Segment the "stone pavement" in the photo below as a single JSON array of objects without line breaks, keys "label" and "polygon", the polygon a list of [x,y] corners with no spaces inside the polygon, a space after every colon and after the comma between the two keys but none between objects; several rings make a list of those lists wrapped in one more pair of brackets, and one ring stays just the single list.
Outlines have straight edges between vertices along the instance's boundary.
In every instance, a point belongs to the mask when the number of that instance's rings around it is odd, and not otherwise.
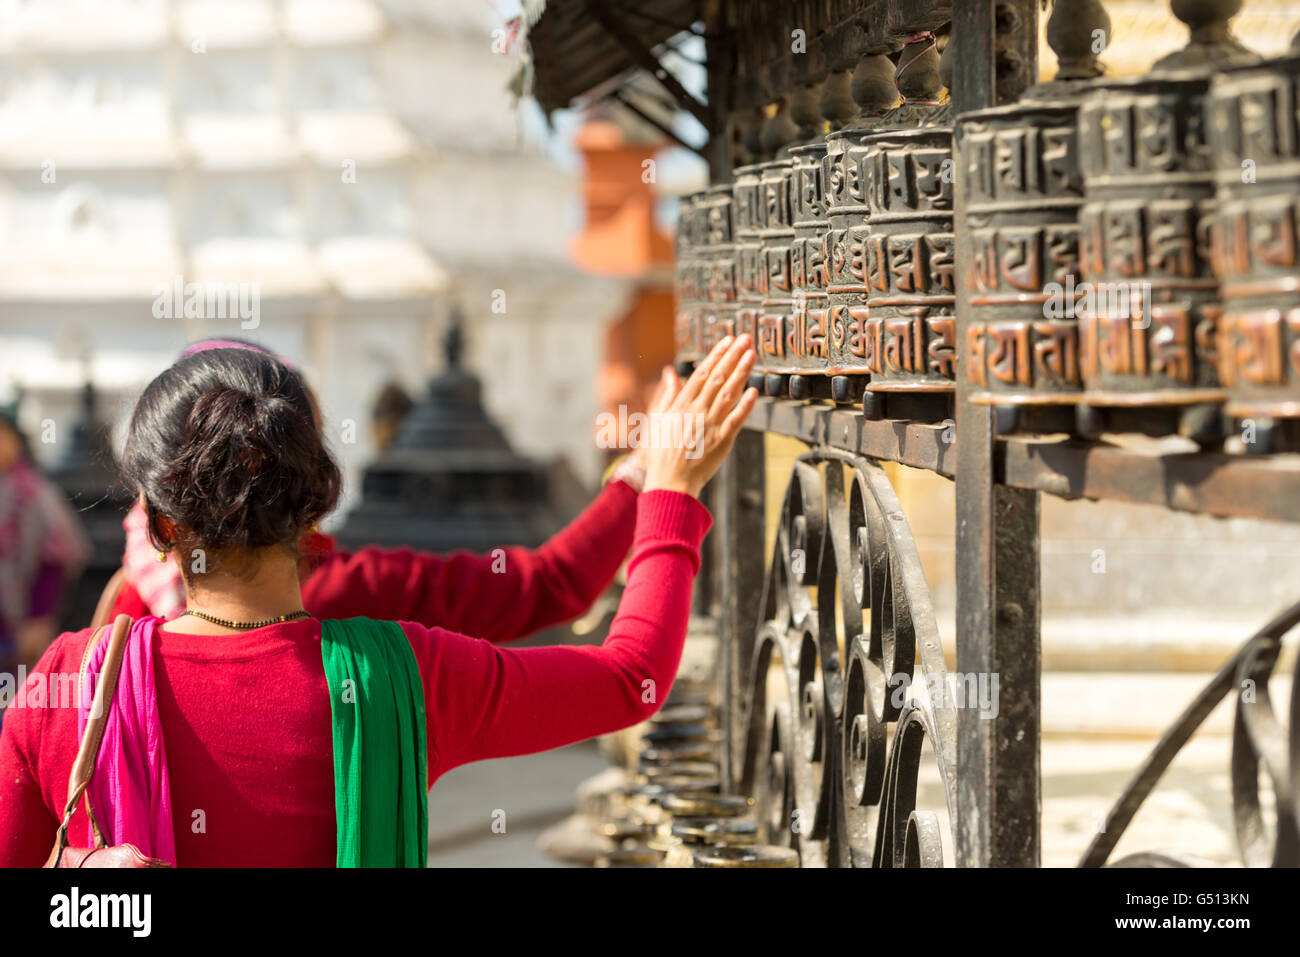
[{"label": "stone pavement", "polygon": [[[564,867],[539,851],[536,842],[543,830],[567,817],[574,808],[574,790],[581,781],[610,766],[590,741],[546,754],[478,763],[453,770],[436,784],[430,802],[430,867]],[[1237,864],[1231,819],[1228,768],[1230,737],[1205,733],[1192,740],[1166,775],[1165,784],[1150,798],[1119,845],[1113,858],[1141,850],[1173,849],[1229,865]],[[1138,762],[1147,754],[1154,739],[1047,737],[1043,749],[1043,865],[1073,867]],[[504,810],[505,833],[493,833],[493,811]]]},{"label": "stone pavement", "polygon": [[[1232,822],[1229,770],[1230,736],[1202,735],[1191,740],[1166,773],[1159,788],[1147,800],[1110,857],[1112,861],[1138,851],[1174,850],[1224,866],[1239,865]],[[1048,738],[1043,747],[1043,788],[1044,792],[1042,861],[1044,866],[1074,866],[1132,774],[1134,766],[1145,758],[1155,741]]]},{"label": "stone pavement", "polygon": [[[1137,764],[1148,754],[1158,736],[1198,690],[1205,676],[1050,672],[1044,676],[1043,809],[1043,865],[1074,867]],[[430,866],[478,866],[563,867],[539,851],[536,842],[543,830],[567,817],[574,810],[574,791],[580,782],[610,766],[591,741],[548,753],[479,763],[453,770],[435,785],[430,802]],[[1111,859],[1142,850],[1172,849],[1227,865],[1238,864],[1231,818],[1229,708],[1223,705],[1179,756],[1119,844]],[[941,812],[943,803],[935,783],[922,781],[919,804]],[[1288,701],[1286,682],[1275,681],[1275,701]],[[504,811],[504,833],[493,832],[494,811]]]},{"label": "stone pavement", "polygon": [[[572,814],[576,784],[609,766],[593,742],[586,742],[542,754],[480,762],[456,768],[441,778],[432,789],[429,803],[430,867],[555,867],[566,866],[540,853],[535,842],[544,829]],[[504,811],[504,833],[498,833],[502,816],[493,812]]]}]

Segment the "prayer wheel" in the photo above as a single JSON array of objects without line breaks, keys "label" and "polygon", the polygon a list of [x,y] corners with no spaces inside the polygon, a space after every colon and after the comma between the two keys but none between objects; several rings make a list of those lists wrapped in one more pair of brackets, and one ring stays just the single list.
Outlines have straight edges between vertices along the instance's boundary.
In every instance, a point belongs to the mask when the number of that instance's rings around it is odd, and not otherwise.
[{"label": "prayer wheel", "polygon": [[[1080,270],[1088,285],[1079,305],[1080,363],[1086,406],[1125,410],[1128,414],[1111,417],[1111,428],[1161,435],[1174,429],[1196,438],[1212,438],[1217,430],[1218,405],[1226,397],[1217,372],[1218,287],[1210,264],[1209,237],[1214,206],[1214,185],[1202,113],[1210,74],[1203,72],[1151,76],[1096,85],[1079,108],[1079,140],[1085,199],[1080,215]],[[1091,431],[1086,410],[1080,421],[1081,431]]]},{"label": "prayer wheel", "polygon": [[666,796],[661,803],[664,815],[657,825],[655,835],[647,841],[648,845],[664,852],[663,867],[694,867],[693,852],[697,846],[711,845],[715,847],[754,845],[758,838],[758,826],[751,813],[754,806],[753,799],[737,795],[696,793]]},{"label": "prayer wheel", "polygon": [[674,327],[675,353],[680,371],[689,372],[688,367],[702,357],[700,349],[700,319],[705,306],[708,285],[703,256],[702,237],[697,213],[703,202],[705,191],[683,196],[679,202],[676,241],[675,281],[676,307]]},{"label": "prayer wheel", "polygon": [[1103,73],[1094,37],[1110,35],[1110,18],[1097,0],[1054,5],[1045,33],[1059,63],[1055,79],[1031,87],[1016,104],[966,114],[959,118],[961,214],[958,228],[965,231],[959,270],[965,327],[958,332],[971,403],[998,407],[998,431],[1071,431],[1083,387],[1079,362],[1078,307],[1082,287],[1079,281],[1079,213],[1084,199],[1078,147],[1078,107],[1090,81]]},{"label": "prayer wheel", "polygon": [[[787,349],[793,367],[817,377],[818,382],[824,382],[829,360],[827,334],[829,287],[827,238],[829,226],[823,176],[827,146],[823,141],[791,149],[792,212],[794,236],[791,249],[792,312],[787,337]],[[815,391],[812,380],[799,375],[790,381],[790,395],[795,398],[809,397]]]},{"label": "prayer wheel", "polygon": [[753,798],[743,796],[706,793],[668,795],[662,802],[663,808],[670,813],[686,817],[703,817],[724,818],[737,817],[748,814],[753,810],[755,803]]},{"label": "prayer wheel", "polygon": [[864,365],[871,377],[867,387],[870,392],[951,393],[955,388],[956,357],[954,265],[952,131],[948,127],[876,132],[864,137],[864,191],[868,211],[864,261],[868,312],[863,337]]},{"label": "prayer wheel", "polygon": [[716,759],[716,749],[709,742],[688,743],[672,746],[647,748],[640,754],[640,760],[648,764],[665,764],[680,761],[708,761]]},{"label": "prayer wheel", "polygon": [[700,868],[797,868],[799,864],[799,854],[792,849],[769,845],[729,845],[718,847],[705,847],[694,851],[694,866]]},{"label": "prayer wheel", "polygon": [[707,276],[707,290],[700,324],[699,349],[701,356],[706,355],[721,338],[736,332],[737,291],[732,187],[727,183],[706,189],[696,213],[705,242],[702,270]]},{"label": "prayer wheel", "polygon": [[706,761],[696,762],[676,762],[665,764],[642,764],[638,769],[638,773],[650,782],[654,782],[672,778],[687,778],[692,779],[701,778],[712,779],[717,777],[718,773],[717,763]]},{"label": "prayer wheel", "polygon": [[669,704],[650,718],[650,724],[655,726],[672,725],[708,725],[716,722],[716,717],[710,705],[701,703]]},{"label": "prayer wheel", "polygon": [[823,161],[828,223],[827,244],[828,371],[835,377],[866,376],[865,332],[868,314],[865,263],[865,252],[868,230],[863,166],[866,152],[862,141],[868,130],[846,129],[831,133],[826,137],[827,151]]},{"label": "prayer wheel", "polygon": [[965,365],[973,403],[997,405],[1071,405],[1081,396],[1075,292],[1078,274],[1078,216],[1082,198],[1076,143],[1077,103],[1025,103],[961,116],[964,226],[969,232],[969,257],[962,269],[970,309],[964,335]]},{"label": "prayer wheel", "polygon": [[739,818],[695,817],[678,817],[673,820],[670,828],[673,835],[681,839],[686,844],[719,845],[742,845],[756,843],[758,838],[757,822],[751,819]]},{"label": "prayer wheel", "polygon": [[1179,0],[1172,12],[1190,28],[1188,45],[1161,59],[1147,77],[1093,83],[1079,110],[1079,146],[1085,201],[1080,214],[1080,271],[1087,284],[1080,307],[1080,362],[1085,394],[1077,416],[1080,432],[1131,431],[1160,435],[1175,431],[1208,445],[1224,438],[1223,403],[1227,393],[1219,373],[1222,304],[1213,262],[1217,214],[1214,166],[1209,141],[1207,102],[1213,71],[1259,61],[1232,36],[1229,20],[1240,9],[1240,0]]},{"label": "prayer wheel", "polygon": [[646,844],[636,844],[630,843],[626,846],[622,846],[596,859],[594,866],[598,868],[645,868],[656,867],[663,857],[662,853]]},{"label": "prayer wheel", "polygon": [[[842,401],[849,382],[865,385],[864,410],[873,419],[884,413],[886,395],[894,395],[892,415],[929,418],[947,414],[955,384],[955,328],[952,137],[947,106],[941,100],[940,59],[933,34],[923,31],[909,37],[898,55],[897,70],[876,50],[861,61],[861,110],[856,127],[842,129],[827,136],[826,173],[830,255],[828,297],[832,394]],[[937,397],[941,401],[916,403],[915,398]]]},{"label": "prayer wheel", "polygon": [[[738,274],[738,287],[736,321],[736,333],[750,335],[757,353],[759,338],[758,333],[759,317],[762,310],[766,274],[763,265],[762,229],[764,208],[760,194],[760,167],[756,164],[738,168],[735,172],[732,186],[735,212],[736,243],[735,252]],[[762,374],[756,361],[751,384],[762,387]]]},{"label": "prayer wheel", "polygon": [[788,158],[760,164],[759,198],[762,209],[762,224],[760,231],[762,278],[762,299],[758,318],[757,359],[755,367],[767,375],[768,392],[775,395],[784,392],[784,376],[798,369],[789,350],[787,332],[793,315],[792,252],[794,236],[791,202],[791,178],[793,163]]},{"label": "prayer wheel", "polygon": [[1219,379],[1227,394],[1226,414],[1236,421],[1246,451],[1259,452],[1300,449],[1300,311],[1295,293],[1300,289],[1300,263],[1297,256],[1298,197],[1300,193],[1300,124],[1296,123],[1300,99],[1300,53],[1272,60],[1262,67],[1229,71],[1215,77],[1209,99],[1209,139],[1215,170],[1217,206],[1212,260],[1221,291],[1222,309],[1217,348]]},{"label": "prayer wheel", "polygon": [[688,724],[674,722],[657,725],[644,735],[644,742],[651,746],[672,746],[690,742],[705,742],[713,739],[714,734],[709,725],[699,722]]}]

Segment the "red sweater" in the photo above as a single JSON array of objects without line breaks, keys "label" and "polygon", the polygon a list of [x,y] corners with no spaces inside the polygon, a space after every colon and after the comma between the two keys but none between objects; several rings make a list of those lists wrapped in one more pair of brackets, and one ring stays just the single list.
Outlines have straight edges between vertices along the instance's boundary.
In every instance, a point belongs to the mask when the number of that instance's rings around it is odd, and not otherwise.
[{"label": "red sweater", "polygon": [[[624,482],[613,482],[568,526],[536,550],[508,546],[497,556],[459,552],[444,556],[402,549],[363,548],[354,553],[333,550],[332,538],[314,535],[310,555],[301,565],[303,606],[318,618],[366,617],[417,622],[457,631],[495,642],[513,640],[574,618],[586,611],[611,581],[631,546],[636,510],[636,492]],[[137,617],[153,613],[133,586],[126,584],[116,600],[109,621],[121,614]],[[509,603],[498,600],[501,595],[511,595]]]},{"label": "red sweater", "polygon": [[[162,632],[155,647],[158,696],[170,777],[178,865],[185,866],[333,866],[336,855],[330,708],[320,649],[320,621],[309,619],[221,637]],[[600,647],[559,646],[511,650],[440,628],[402,621],[419,665],[426,697],[429,783],[461,763],[551,749],[634,724],[656,712],[668,694],[679,663],[700,544],[712,521],[700,503],[680,493],[657,491],[640,495],[626,591],[606,642]],[[26,684],[27,706],[9,708],[0,737],[0,866],[40,866],[52,845],[77,741],[76,707],[32,706],[33,683],[53,684],[44,675],[76,674],[90,631],[63,634],[47,651]],[[463,572],[429,586],[413,569],[402,592],[390,596],[401,617],[443,601],[460,623],[502,617],[512,625],[545,618],[538,595],[516,608],[520,580],[467,560]]]}]

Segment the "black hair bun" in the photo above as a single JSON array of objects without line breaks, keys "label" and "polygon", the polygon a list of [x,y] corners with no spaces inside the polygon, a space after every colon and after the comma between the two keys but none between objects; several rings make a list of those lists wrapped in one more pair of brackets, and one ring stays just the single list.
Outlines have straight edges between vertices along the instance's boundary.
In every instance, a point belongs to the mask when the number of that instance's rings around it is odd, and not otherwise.
[{"label": "black hair bun", "polygon": [[[341,474],[315,423],[311,401],[298,374],[270,355],[239,349],[211,349],[184,358],[153,380],[139,400],[131,421],[123,461],[124,479],[134,491],[143,492],[151,540],[159,547],[203,548],[210,556],[296,543],[305,529],[335,508],[341,489]],[[163,517],[177,529],[173,541],[164,531]]]}]

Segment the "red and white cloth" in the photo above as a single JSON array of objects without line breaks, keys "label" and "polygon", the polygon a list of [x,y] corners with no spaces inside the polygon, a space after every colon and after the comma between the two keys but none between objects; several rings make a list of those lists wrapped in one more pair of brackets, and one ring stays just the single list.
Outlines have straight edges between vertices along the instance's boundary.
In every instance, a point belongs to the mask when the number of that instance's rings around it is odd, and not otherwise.
[{"label": "red and white cloth", "polygon": [[147,531],[147,517],[143,507],[137,502],[128,513],[123,522],[126,535],[124,562],[126,578],[133,586],[153,615],[169,620],[185,608],[185,591],[181,574],[174,562],[158,560],[158,550],[149,541]]}]

